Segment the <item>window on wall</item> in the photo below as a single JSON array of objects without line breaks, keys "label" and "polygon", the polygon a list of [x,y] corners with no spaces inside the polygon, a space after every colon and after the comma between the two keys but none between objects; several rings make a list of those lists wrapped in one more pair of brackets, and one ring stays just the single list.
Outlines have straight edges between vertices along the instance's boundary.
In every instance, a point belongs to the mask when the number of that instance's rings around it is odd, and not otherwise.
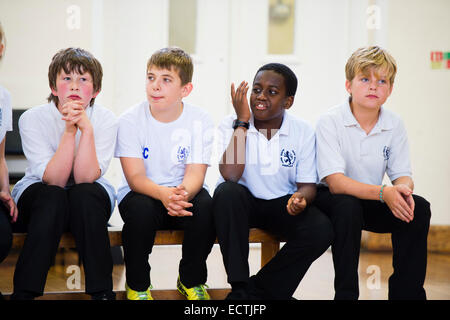
[{"label": "window on wall", "polygon": [[295,12],[295,0],[269,0],[269,13],[268,36],[268,54],[286,55],[294,53],[294,34]]},{"label": "window on wall", "polygon": [[197,0],[170,0],[169,5],[169,46],[176,46],[181,48],[191,54],[196,54],[196,40],[197,4]]}]

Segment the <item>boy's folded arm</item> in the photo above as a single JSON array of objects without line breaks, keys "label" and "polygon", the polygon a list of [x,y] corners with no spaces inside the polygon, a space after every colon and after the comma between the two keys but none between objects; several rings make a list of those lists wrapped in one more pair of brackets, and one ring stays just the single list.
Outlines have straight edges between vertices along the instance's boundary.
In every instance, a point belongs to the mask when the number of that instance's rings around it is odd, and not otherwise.
[{"label": "boy's folded arm", "polygon": [[82,132],[77,153],[75,157],[73,171],[74,179],[76,183],[92,183],[99,179],[101,175],[101,171],[98,160],[96,151],[95,144],[94,134],[92,130]]},{"label": "boy's folded arm", "polygon": [[343,194],[350,195],[356,197],[360,199],[371,200],[379,200],[380,186],[363,183],[350,178],[346,176],[342,173],[333,173],[325,178],[326,182],[327,183],[332,194]]},{"label": "boy's folded arm", "polygon": [[56,151],[50,160],[47,164],[44,172],[42,177],[42,181],[50,185],[56,185],[61,187],[65,187],[72,171],[73,167],[73,163],[75,148],[75,139],[74,135],[65,132],[62,137],[59,145]]},{"label": "boy's folded arm", "polygon": [[185,168],[185,172],[182,183],[188,193],[188,201],[192,200],[195,196],[201,189],[203,186],[206,173],[208,165],[206,164],[187,164]]},{"label": "boy's folded arm", "polygon": [[146,172],[144,163],[142,159],[138,158],[124,157],[120,157],[120,160],[123,171],[128,184],[131,190],[151,197],[160,200],[160,186],[152,181],[146,176]]}]

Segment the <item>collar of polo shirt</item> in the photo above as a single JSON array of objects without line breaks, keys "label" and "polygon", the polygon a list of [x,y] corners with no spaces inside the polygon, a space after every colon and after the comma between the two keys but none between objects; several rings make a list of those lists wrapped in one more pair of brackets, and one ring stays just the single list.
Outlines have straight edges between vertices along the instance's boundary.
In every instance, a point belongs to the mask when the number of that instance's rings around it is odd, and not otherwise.
[{"label": "collar of polo shirt", "polygon": [[[282,124],[277,134],[282,135],[288,135],[289,133],[289,121],[285,121],[289,116],[287,112],[285,112]],[[249,125],[248,133],[259,133],[258,131],[254,125],[254,117],[252,113],[249,122],[250,127]]]},{"label": "collar of polo shirt", "polygon": [[[385,107],[381,106],[380,111],[380,116],[375,126],[372,130],[371,135],[379,132],[393,129],[393,124],[391,118],[385,116],[384,108]],[[348,100],[343,104],[342,113],[343,121],[344,125],[349,127],[352,126],[359,126],[358,122],[351,111],[349,100]]]}]

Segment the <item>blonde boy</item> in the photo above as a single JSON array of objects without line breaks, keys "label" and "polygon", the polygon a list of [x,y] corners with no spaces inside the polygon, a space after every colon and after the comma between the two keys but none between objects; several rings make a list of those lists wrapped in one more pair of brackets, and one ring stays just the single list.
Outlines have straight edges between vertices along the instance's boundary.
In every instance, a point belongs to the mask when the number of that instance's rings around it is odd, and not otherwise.
[{"label": "blonde boy", "polygon": [[[376,46],[357,49],[346,63],[346,78],[345,87],[350,96],[347,101],[331,109],[321,117],[317,124],[316,135],[318,172],[319,178],[324,184],[318,191],[316,205],[331,218],[335,232],[335,238],[332,247],[335,272],[335,299],[357,299],[359,295],[358,282],[358,264],[362,229],[380,233],[392,233],[393,257],[394,272],[389,279],[389,299],[425,299],[426,295],[423,286],[426,272],[427,252],[427,237],[431,212],[429,203],[421,197],[413,194],[414,184],[412,178],[407,135],[403,122],[397,115],[383,106],[392,91],[397,68],[394,58],[385,50]],[[386,172],[393,186],[383,185],[383,177]]]}]

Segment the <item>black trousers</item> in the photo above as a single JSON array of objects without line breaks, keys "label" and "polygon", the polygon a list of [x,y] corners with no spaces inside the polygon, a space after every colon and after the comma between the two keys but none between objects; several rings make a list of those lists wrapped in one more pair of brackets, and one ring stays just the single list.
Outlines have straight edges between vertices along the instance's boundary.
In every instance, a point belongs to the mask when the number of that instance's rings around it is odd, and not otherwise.
[{"label": "black trousers", "polygon": [[14,228],[28,233],[17,263],[14,275],[14,293],[26,292],[38,296],[43,294],[48,271],[57,252],[59,242],[62,235],[65,231],[70,231],[74,236],[78,252],[83,262],[85,274],[85,281],[86,293],[91,294],[103,291],[112,291],[113,286],[112,279],[113,264],[107,228],[107,224],[110,217],[111,207],[109,196],[104,188],[99,183],[88,183],[78,184],[66,189],[41,183],[35,183],[27,188],[20,197],[18,204],[19,214],[17,224]]},{"label": "black trousers", "polygon": [[[331,243],[333,236],[332,226],[328,218],[314,206],[308,206],[306,210],[296,216],[289,215],[285,209],[290,195],[271,200],[264,200],[255,198],[248,189],[238,183],[230,182],[224,182],[216,188],[213,199],[213,209],[217,234],[229,283],[247,282],[257,298],[266,299],[290,299],[311,264],[327,250]],[[248,239],[250,227],[257,227],[287,238],[287,242],[270,262],[265,265],[256,275],[249,279],[249,267],[248,260],[249,250]]]},{"label": "black trousers", "polygon": [[124,223],[122,231],[122,237],[124,252],[124,258],[126,266],[126,278],[127,284],[132,290],[143,291],[147,290],[151,283],[149,257],[152,251],[156,231],[165,229],[184,230],[184,238],[182,246],[182,258],[179,265],[179,275],[181,281],[187,288],[206,283],[207,275],[206,259],[210,253],[216,237],[211,209],[212,201],[211,197],[205,189],[201,189],[191,202],[194,206],[188,209],[194,215],[187,217],[175,217],[168,215],[167,211],[162,202],[142,194],[130,191],[119,204],[119,210]]},{"label": "black trousers", "polygon": [[331,194],[327,187],[319,187],[315,203],[319,208],[329,216],[333,224],[335,235],[332,246],[333,260],[335,272],[335,299],[358,299],[359,295],[358,276],[358,267],[361,238],[361,231],[366,230],[379,233],[391,233],[393,250],[393,273],[389,279],[389,299],[426,299],[426,294],[423,286],[426,274],[427,254],[427,238],[431,214],[429,202],[417,195],[413,195],[415,203],[414,218],[410,223],[404,222],[394,216],[387,205],[379,201],[369,200],[362,200],[352,196],[335,194]]},{"label": "black trousers", "polygon": [[0,263],[6,258],[12,245],[12,232],[10,220],[10,216],[9,211],[5,206],[0,200]]}]

